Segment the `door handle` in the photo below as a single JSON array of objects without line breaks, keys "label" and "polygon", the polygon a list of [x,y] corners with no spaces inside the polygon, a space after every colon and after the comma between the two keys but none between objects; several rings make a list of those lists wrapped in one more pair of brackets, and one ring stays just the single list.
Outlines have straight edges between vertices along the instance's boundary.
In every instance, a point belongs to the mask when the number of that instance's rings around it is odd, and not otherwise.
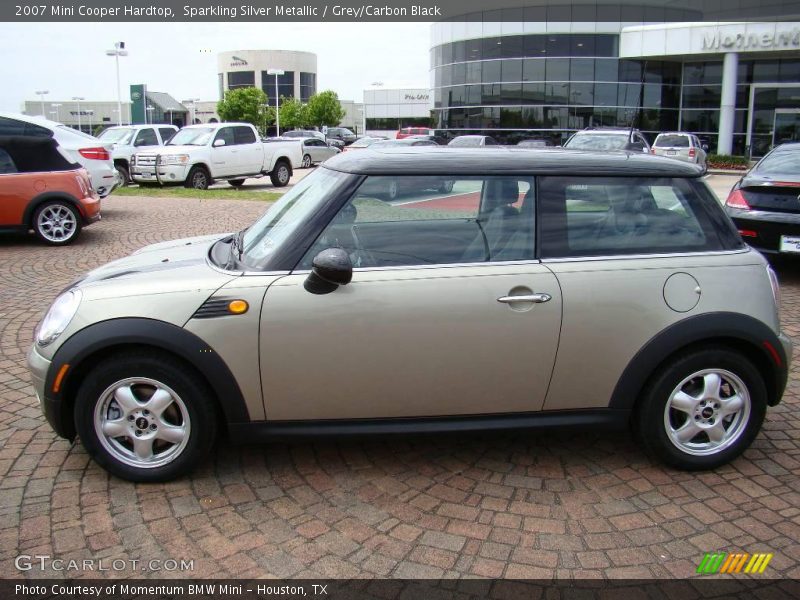
[{"label": "door handle", "polygon": [[542,303],[550,301],[552,297],[551,295],[544,293],[533,293],[535,294],[508,296],[504,296],[497,299],[498,302],[508,304],[520,302]]}]

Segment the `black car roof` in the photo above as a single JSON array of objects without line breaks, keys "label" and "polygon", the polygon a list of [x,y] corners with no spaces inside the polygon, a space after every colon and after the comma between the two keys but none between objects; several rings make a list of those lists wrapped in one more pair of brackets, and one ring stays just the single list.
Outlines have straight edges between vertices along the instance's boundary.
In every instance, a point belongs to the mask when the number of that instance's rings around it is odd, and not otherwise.
[{"label": "black car roof", "polygon": [[700,177],[704,171],[699,166],[669,158],[640,153],[608,152],[603,153],[577,150],[534,149],[498,146],[482,148],[425,147],[368,148],[364,151],[342,153],[327,160],[322,166],[337,171],[366,175],[471,175],[512,174],[592,176],[603,176]]}]

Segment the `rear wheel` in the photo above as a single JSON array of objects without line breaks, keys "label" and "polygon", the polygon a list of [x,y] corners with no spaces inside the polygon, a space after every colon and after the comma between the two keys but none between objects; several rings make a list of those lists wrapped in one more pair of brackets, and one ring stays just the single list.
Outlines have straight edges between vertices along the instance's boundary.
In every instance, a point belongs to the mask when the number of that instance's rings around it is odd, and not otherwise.
[{"label": "rear wheel", "polygon": [[232,180],[227,181],[231,186],[236,187],[240,187],[245,183],[245,179],[236,179]]},{"label": "rear wheel", "polygon": [[33,217],[32,227],[39,238],[46,243],[52,245],[65,245],[71,243],[78,235],[81,229],[81,218],[76,208],[67,201],[49,201],[37,208]]},{"label": "rear wheel", "polygon": [[442,183],[439,188],[440,193],[451,193],[453,189],[454,183],[451,179]]},{"label": "rear wheel", "polygon": [[391,200],[395,200],[399,195],[399,188],[397,180],[391,179],[388,184],[385,194],[386,199]]},{"label": "rear wheel", "polygon": [[112,358],[95,367],[84,380],[78,392],[75,407],[75,424],[82,443],[93,458],[110,473],[127,480],[141,482],[165,481],[187,474],[210,450],[216,435],[216,412],[211,395],[195,374],[182,363],[167,355],[132,354]]},{"label": "rear wheel", "polygon": [[186,187],[195,189],[204,190],[208,189],[212,182],[210,175],[205,167],[200,166],[196,166],[191,169],[186,181]]},{"label": "rear wheel", "polygon": [[303,156],[302,163],[302,168],[310,168],[312,164],[311,156],[307,154]]},{"label": "rear wheel", "polygon": [[289,165],[283,160],[279,160],[270,174],[270,178],[274,187],[283,187],[287,185],[291,177],[291,173]]},{"label": "rear wheel", "polygon": [[695,351],[671,361],[656,374],[645,391],[635,416],[635,426],[641,442],[649,452],[671,466],[688,470],[712,469],[725,464],[737,457],[752,443],[760,428],[766,413],[766,388],[757,368],[742,354],[724,347],[711,347]]}]

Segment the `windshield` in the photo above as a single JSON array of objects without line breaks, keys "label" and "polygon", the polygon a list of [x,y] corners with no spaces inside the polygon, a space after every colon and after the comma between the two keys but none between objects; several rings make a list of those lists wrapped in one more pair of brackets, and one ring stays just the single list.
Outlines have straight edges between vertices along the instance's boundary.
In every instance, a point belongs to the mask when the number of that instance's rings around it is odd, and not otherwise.
[{"label": "windshield", "polygon": [[129,144],[134,134],[135,130],[131,128],[110,128],[102,132],[97,138],[107,142],[125,144]]},{"label": "windshield", "polygon": [[216,130],[212,127],[192,127],[179,130],[166,144],[168,146],[193,145],[202,146],[208,143]]},{"label": "windshield", "polygon": [[267,210],[265,214],[247,230],[243,238],[242,249],[242,260],[246,267],[259,269],[263,268],[274,251],[313,214],[318,211],[321,204],[328,196],[349,175],[324,168],[319,168],[304,178]]},{"label": "windshield", "polygon": [[577,149],[598,150],[604,151],[613,150],[624,150],[628,143],[628,133],[602,134],[596,134],[576,134],[565,144],[565,148]]},{"label": "windshield", "polygon": [[480,146],[481,141],[481,137],[462,136],[464,137],[457,137],[450,141],[448,145],[455,147],[475,147]]},{"label": "windshield", "polygon": [[800,172],[800,147],[791,150],[787,149],[774,151],[764,158],[758,165],[755,170],[759,175],[777,175],[797,177]]},{"label": "windshield", "polygon": [[688,136],[680,135],[659,135],[655,141],[654,146],[659,147],[681,147],[686,148],[690,146]]}]

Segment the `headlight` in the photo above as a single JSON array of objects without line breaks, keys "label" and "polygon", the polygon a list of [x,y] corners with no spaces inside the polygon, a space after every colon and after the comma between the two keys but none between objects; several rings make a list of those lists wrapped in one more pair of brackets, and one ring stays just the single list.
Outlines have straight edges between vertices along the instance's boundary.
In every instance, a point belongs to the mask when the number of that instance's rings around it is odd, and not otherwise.
[{"label": "headlight", "polygon": [[171,155],[159,155],[159,164],[164,165],[182,165],[187,163],[190,157],[186,154],[175,154]]},{"label": "headlight", "polygon": [[53,342],[66,328],[77,311],[82,297],[80,290],[76,289],[71,289],[58,296],[51,306],[35,333],[36,341],[40,346],[46,346]]}]

